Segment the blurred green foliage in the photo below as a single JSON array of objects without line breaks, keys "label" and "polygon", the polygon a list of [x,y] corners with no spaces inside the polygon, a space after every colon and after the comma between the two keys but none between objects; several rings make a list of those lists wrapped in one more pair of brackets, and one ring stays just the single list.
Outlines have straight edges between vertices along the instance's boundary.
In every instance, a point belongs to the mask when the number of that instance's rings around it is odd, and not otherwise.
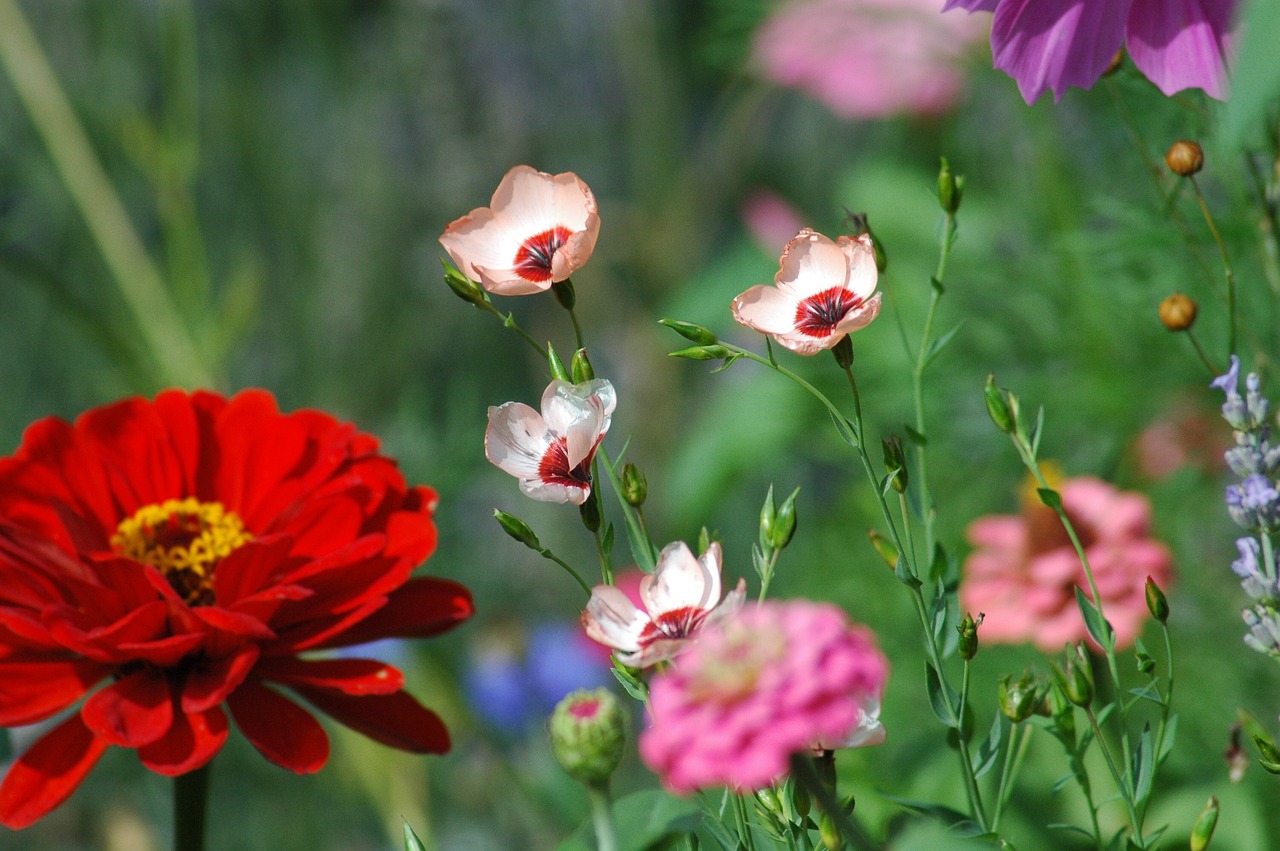
[{"label": "blurred green foliage", "polygon": [[[473,587],[480,614],[461,632],[422,645],[409,668],[409,687],[448,719],[456,744],[449,757],[424,760],[387,752],[336,730],[336,756],[319,776],[291,777],[234,739],[213,769],[211,849],[361,849],[398,847],[406,818],[429,849],[554,848],[587,817],[586,798],[554,765],[536,727],[523,736],[500,736],[470,716],[456,684],[476,641],[501,622],[574,621],[583,602],[565,574],[499,533],[492,508],[518,512],[560,556],[590,566],[595,554],[571,510],[521,501],[513,482],[483,460],[486,406],[540,396],[546,365],[442,285],[437,237],[448,221],[484,203],[511,164],[578,173],[598,196],[604,228],[594,259],[575,279],[595,372],[614,381],[621,398],[609,442],[646,471],[649,521],[660,540],[694,540],[704,524],[724,539],[728,576],[749,575],[749,547],[764,490],[798,488],[799,535],[783,556],[773,593],[831,598],[876,630],[895,668],[884,708],[889,744],[841,756],[841,773],[864,821],[883,834],[907,821],[880,793],[959,804],[963,794],[924,698],[920,644],[904,595],[864,539],[877,514],[825,413],[775,376],[743,362],[714,377],[704,365],[664,357],[682,341],[655,321],[664,316],[700,323],[742,346],[761,342],[732,323],[726,305],[747,286],[773,278],[779,246],[757,244],[740,220],[743,201],[762,189],[780,194],[822,233],[839,232],[847,210],[866,212],[889,253],[884,316],[853,339],[869,434],[902,433],[911,416],[909,359],[896,326],[915,336],[927,303],[940,219],[932,191],[940,155],[967,181],[938,327],[964,326],[928,374],[929,449],[941,540],[958,552],[973,517],[1014,509],[1022,467],[987,418],[980,389],[988,372],[1049,413],[1043,455],[1152,495],[1158,534],[1175,550],[1179,581],[1169,592],[1179,673],[1179,748],[1161,776],[1151,820],[1183,838],[1210,792],[1223,800],[1216,847],[1263,850],[1280,830],[1273,779],[1254,769],[1232,786],[1222,754],[1238,707],[1275,719],[1275,667],[1241,645],[1232,540],[1211,450],[1228,436],[1189,344],[1158,325],[1155,305],[1176,289],[1201,301],[1200,340],[1225,365],[1226,323],[1219,260],[1191,196],[1159,171],[1164,148],[1176,138],[1201,138],[1209,165],[1200,180],[1238,265],[1246,357],[1273,381],[1278,332],[1274,271],[1260,247],[1251,173],[1211,133],[1221,107],[1195,94],[1165,100],[1130,67],[1088,92],[1027,107],[979,49],[964,99],[944,116],[849,123],[750,74],[748,38],[767,5],[719,2],[375,0],[133,0],[27,0],[21,6],[207,367],[225,390],[264,385],[288,408],[321,406],[379,435],[410,477],[440,490],[440,548],[427,567]],[[28,111],[5,76],[0,79],[0,445],[14,447],[31,421],[156,389],[162,378]],[[2,848],[164,848],[170,818],[168,782],[113,750],[68,804],[28,831],[0,836]],[[1068,836],[1042,833],[1045,822],[1084,820],[1074,793],[1047,794],[1065,765],[1046,739],[1033,746],[1009,828],[1021,848],[1070,847]],[[1187,419],[1207,434],[1195,463],[1157,481],[1142,472],[1134,442],[1150,423]],[[982,647],[974,664],[980,718],[995,710],[995,679],[1032,661],[1030,649]],[[533,334],[571,351],[571,330],[550,298],[504,302]],[[824,357],[790,365],[835,395],[841,378]],[[933,826],[911,824],[896,848],[940,848]],[[624,793],[655,785],[632,754],[618,786]],[[1274,150],[1255,161],[1270,181]]]}]

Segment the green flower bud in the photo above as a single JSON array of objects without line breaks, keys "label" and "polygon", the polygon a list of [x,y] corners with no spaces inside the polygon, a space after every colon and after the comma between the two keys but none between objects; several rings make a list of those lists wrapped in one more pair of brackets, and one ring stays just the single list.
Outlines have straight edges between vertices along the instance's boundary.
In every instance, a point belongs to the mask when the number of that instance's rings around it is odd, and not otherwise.
[{"label": "green flower bud", "polygon": [[1166,623],[1169,615],[1169,607],[1166,597],[1150,576],[1148,576],[1145,585],[1145,591],[1147,607],[1154,618],[1162,624]]},{"label": "green flower bud", "polygon": [[539,551],[542,549],[540,542],[536,535],[526,523],[518,518],[496,508],[493,515],[502,528],[510,537],[532,549]]},{"label": "green flower bud", "polygon": [[670,357],[698,360],[714,360],[727,358],[730,354],[729,350],[723,346],[716,344],[695,346],[669,353]]},{"label": "green flower bud", "polygon": [[644,503],[647,496],[647,479],[637,466],[631,462],[626,462],[621,472],[621,487],[623,499],[630,505],[639,509]]},{"label": "green flower bud", "polygon": [[1000,431],[1008,434],[1013,432],[1015,420],[1009,406],[1007,391],[996,387],[993,374],[989,374],[984,387],[984,393],[987,410],[992,420]]},{"label": "green flower bud", "polygon": [[1067,699],[1073,704],[1082,708],[1090,705],[1094,695],[1094,682],[1089,662],[1082,645],[1068,646],[1064,667],[1054,667],[1060,686]]},{"label": "green flower bud", "polygon": [[566,772],[576,780],[588,786],[603,787],[623,757],[626,739],[626,719],[620,704],[608,690],[600,688],[593,690],[577,690],[564,697],[556,706],[549,723],[549,733],[553,755]]},{"label": "green flower bud", "polygon": [[555,380],[570,382],[572,377],[549,342],[547,348],[548,363],[552,378]]},{"label": "green flower bud", "polygon": [[576,294],[571,280],[567,279],[557,283],[553,283],[551,289],[558,303],[565,309],[571,311],[574,309],[576,302]]},{"label": "green flower bud", "polygon": [[796,531],[797,519],[795,501],[799,488],[792,492],[778,509],[770,531],[769,542],[774,549],[780,550],[786,547],[792,540]]},{"label": "green flower bud", "polygon": [[1217,824],[1219,813],[1219,803],[1216,796],[1211,796],[1197,819],[1193,828],[1190,840],[1190,851],[1204,851],[1208,848]]},{"label": "green flower bud", "polygon": [[899,556],[898,548],[890,540],[874,529],[870,529],[867,534],[870,541],[877,553],[891,569],[896,569]]},{"label": "green flower bud", "polygon": [[710,330],[702,326],[678,320],[662,319],[660,323],[676,332],[686,339],[699,345],[715,345],[718,341],[717,336]]},{"label": "green flower bud", "polygon": [[848,336],[844,336],[831,350],[833,355],[839,367],[844,370],[850,369],[854,359],[854,353],[851,340]]},{"label": "green flower bud", "polygon": [[777,512],[772,483],[768,489],[759,516],[759,540],[761,549],[766,551],[771,548]]},{"label": "green flower bud", "polygon": [[905,456],[901,441],[896,434],[891,434],[889,438],[882,440],[885,467],[887,475],[891,477],[890,484],[894,490],[900,494],[906,492],[908,481],[908,476]]},{"label": "green flower bud", "polygon": [[840,832],[833,817],[829,813],[823,812],[820,819],[819,832],[823,848],[829,851],[841,851],[845,846]]},{"label": "green flower bud", "polygon": [[965,614],[960,624],[956,627],[959,634],[958,651],[963,660],[970,661],[975,657],[979,646],[977,630],[986,616],[980,612],[976,622],[969,612]]},{"label": "green flower bud", "polygon": [[600,529],[602,520],[601,516],[598,493],[593,489],[579,508],[582,521],[586,529],[594,534]]},{"label": "green flower bud", "polygon": [[590,381],[595,378],[595,374],[587,356],[586,348],[580,348],[574,354],[571,361],[571,373],[573,384],[582,384]]},{"label": "green flower bud", "polygon": [[1029,670],[1025,670],[1018,680],[1014,680],[1008,673],[1000,679],[998,686],[998,699],[1001,712],[1013,722],[1019,723],[1028,719],[1040,709],[1046,693],[1046,684],[1042,677],[1035,675]]},{"label": "green flower bud", "polygon": [[964,176],[953,176],[947,159],[943,156],[937,181],[937,195],[940,205],[944,212],[951,214],[956,213],[961,203],[964,184]]},{"label": "green flower bud", "polygon": [[444,280],[451,290],[463,300],[474,305],[482,304],[487,300],[487,296],[477,282],[472,280],[446,261],[442,260],[445,271]]},{"label": "green flower bud", "polygon": [[785,822],[787,819],[781,802],[775,790],[769,786],[754,792],[759,806],[767,813],[775,819]]}]

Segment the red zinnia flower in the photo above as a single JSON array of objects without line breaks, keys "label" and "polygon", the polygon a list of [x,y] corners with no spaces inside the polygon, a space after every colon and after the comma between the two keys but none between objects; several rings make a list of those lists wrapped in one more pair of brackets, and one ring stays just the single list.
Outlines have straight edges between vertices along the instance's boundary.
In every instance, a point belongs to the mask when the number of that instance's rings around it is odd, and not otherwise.
[{"label": "red zinnia flower", "polygon": [[457,582],[409,574],[435,548],[434,491],[408,486],[392,460],[378,454],[378,440],[322,412],[305,410],[282,416],[269,393],[250,390],[228,399],[210,392],[165,391],[152,401],[135,397],[89,411],[73,425],[52,417],[30,426],[17,453],[0,463],[0,725],[32,724],[60,713],[104,681],[81,706],[18,759],[0,785],[0,822],[15,829],[31,824],[68,797],[109,745],[134,748],[148,769],[173,777],[201,767],[215,755],[229,734],[224,702],[239,729],[268,760],[299,773],[316,772],[328,758],[328,736],[313,716],[273,686],[284,686],[334,719],[384,744],[415,752],[444,753],[450,740],[441,720],[404,691],[399,670],[372,660],[301,657],[304,653],[391,637],[423,637],[446,631],[472,613],[471,594]]}]

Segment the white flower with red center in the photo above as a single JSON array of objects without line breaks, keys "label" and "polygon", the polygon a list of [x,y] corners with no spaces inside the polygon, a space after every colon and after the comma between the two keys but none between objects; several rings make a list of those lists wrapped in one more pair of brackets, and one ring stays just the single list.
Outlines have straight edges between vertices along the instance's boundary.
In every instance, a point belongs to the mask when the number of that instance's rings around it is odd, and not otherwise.
[{"label": "white flower with red center", "polygon": [[489,207],[479,208],[449,224],[439,240],[460,271],[479,282],[486,291],[502,295],[524,295],[546,291],[552,284],[566,280],[592,256],[600,225],[595,198],[587,185],[573,173],[547,174],[522,164],[511,169],[500,182]]},{"label": "white flower with red center", "polygon": [[641,581],[639,591],[643,611],[620,589],[611,585],[597,585],[581,618],[588,637],[615,649],[618,660],[628,666],[642,668],[673,658],[686,649],[691,638],[705,625],[733,615],[741,608],[747,591],[744,579],[721,601],[721,571],[722,553],[719,543],[712,543],[699,559],[684,542],[673,542],[660,552],[655,570]]},{"label": "white flower with red center", "polygon": [[486,457],[496,466],[517,478],[522,492],[538,501],[583,504],[591,492],[591,465],[598,446],[609,428],[616,401],[614,387],[606,380],[599,379],[579,384],[556,380],[550,383],[541,399],[541,413],[522,403],[510,402],[489,409],[489,423],[485,435]]},{"label": "white flower with red center", "polygon": [[784,247],[774,287],[756,285],[735,298],[731,308],[736,322],[773,337],[778,343],[797,354],[810,355],[833,347],[848,334],[869,324],[880,313],[881,295],[875,292],[877,277],[874,249],[869,235],[852,236],[842,235],[836,242],[807,228],[802,230]]}]

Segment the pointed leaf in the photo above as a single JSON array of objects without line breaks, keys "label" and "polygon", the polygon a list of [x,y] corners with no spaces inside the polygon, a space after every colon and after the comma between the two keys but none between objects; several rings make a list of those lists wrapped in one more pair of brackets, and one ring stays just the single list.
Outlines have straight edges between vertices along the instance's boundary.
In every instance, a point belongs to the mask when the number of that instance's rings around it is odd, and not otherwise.
[{"label": "pointed leaf", "polygon": [[1114,630],[1084,593],[1083,589],[1076,585],[1075,590],[1077,602],[1087,629],[1091,637],[1102,647],[1109,648],[1114,646]]},{"label": "pointed leaf", "polygon": [[948,343],[950,343],[956,334],[964,326],[964,320],[961,320],[957,325],[937,339],[935,339],[929,348],[924,363],[927,367],[932,361]]},{"label": "pointed leaf", "polygon": [[948,727],[955,729],[960,726],[952,708],[958,700],[958,695],[947,685],[942,682],[937,672],[932,665],[926,662],[926,685],[931,707],[938,720]]},{"label": "pointed leaf", "polygon": [[853,431],[852,425],[846,418],[831,411],[830,416],[840,437],[845,443],[854,448],[859,447],[859,442]]}]

